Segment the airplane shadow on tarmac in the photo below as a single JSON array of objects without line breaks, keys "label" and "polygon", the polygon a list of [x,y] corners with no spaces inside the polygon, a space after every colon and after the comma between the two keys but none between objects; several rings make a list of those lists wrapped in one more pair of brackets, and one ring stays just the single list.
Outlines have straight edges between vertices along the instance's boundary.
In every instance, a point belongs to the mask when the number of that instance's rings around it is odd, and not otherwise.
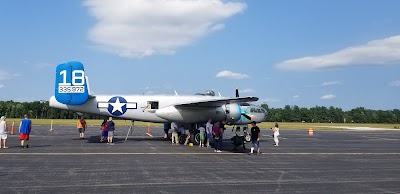
[{"label": "airplane shadow on tarmac", "polygon": [[[222,145],[222,151],[228,152],[239,153],[247,153],[251,150],[249,149],[251,146],[251,142],[247,142],[244,149],[242,145],[236,147],[236,149],[231,140],[232,139],[224,139]],[[138,142],[144,141],[157,142],[169,142],[168,146],[171,140],[169,139],[159,138],[155,138],[147,137],[149,138],[137,137],[128,137],[127,142],[133,141]],[[107,143],[107,140],[103,141],[105,142],[100,142],[100,137],[101,136],[98,135],[94,136],[89,136],[91,137],[84,139],[89,143]],[[116,144],[125,142],[125,138],[115,138],[114,136],[113,141]],[[82,140],[80,139],[73,139],[76,140]],[[196,147],[199,144],[195,144]]]}]

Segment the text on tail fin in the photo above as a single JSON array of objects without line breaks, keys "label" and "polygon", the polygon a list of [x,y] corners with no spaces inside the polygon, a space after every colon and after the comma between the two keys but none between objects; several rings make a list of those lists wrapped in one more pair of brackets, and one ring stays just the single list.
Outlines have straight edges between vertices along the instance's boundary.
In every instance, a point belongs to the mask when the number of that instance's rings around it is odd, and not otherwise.
[{"label": "text on tail fin", "polygon": [[87,102],[89,96],[87,84],[86,77],[83,64],[79,62],[67,62],[57,66],[56,73],[55,96],[57,101],[64,104],[71,105],[81,105]]}]

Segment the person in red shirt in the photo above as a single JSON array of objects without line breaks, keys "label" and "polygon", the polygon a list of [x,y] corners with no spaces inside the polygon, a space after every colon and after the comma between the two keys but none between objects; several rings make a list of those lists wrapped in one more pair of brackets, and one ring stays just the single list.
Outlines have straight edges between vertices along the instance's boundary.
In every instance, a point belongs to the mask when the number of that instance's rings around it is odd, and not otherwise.
[{"label": "person in red shirt", "polygon": [[106,138],[107,139],[108,137],[108,132],[107,119],[104,119],[101,125],[101,135],[100,142],[104,142]]}]

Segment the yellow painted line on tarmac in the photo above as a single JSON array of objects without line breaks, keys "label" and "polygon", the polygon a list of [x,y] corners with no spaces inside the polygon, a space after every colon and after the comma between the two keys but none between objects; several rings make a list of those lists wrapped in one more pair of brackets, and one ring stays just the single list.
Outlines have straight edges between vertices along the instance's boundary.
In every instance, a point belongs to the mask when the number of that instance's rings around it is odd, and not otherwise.
[{"label": "yellow painted line on tarmac", "polygon": [[[143,153],[145,152],[139,153],[131,153],[127,152],[115,153],[80,153],[72,152],[70,153],[0,153],[0,155],[24,155],[22,156],[31,155],[46,155],[50,156],[57,155],[107,155],[247,155],[247,153],[236,153],[228,152],[216,153],[212,152],[208,153],[182,153],[164,152],[153,152]],[[264,155],[400,155],[400,153],[265,153],[265,152],[261,154]]]}]

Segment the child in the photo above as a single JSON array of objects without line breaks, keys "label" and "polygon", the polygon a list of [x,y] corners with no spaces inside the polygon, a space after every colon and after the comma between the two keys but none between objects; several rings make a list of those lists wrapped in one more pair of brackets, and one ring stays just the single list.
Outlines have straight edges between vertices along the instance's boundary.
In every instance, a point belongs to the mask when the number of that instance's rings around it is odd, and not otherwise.
[{"label": "child", "polygon": [[274,137],[275,145],[273,146],[279,146],[279,141],[278,136],[280,135],[279,130],[279,128],[278,123],[275,123],[275,127],[273,129],[274,135],[273,133]]},{"label": "child", "polygon": [[199,129],[200,139],[200,143],[199,147],[204,147],[205,132],[205,128],[202,126],[200,126]]},{"label": "child", "polygon": [[104,119],[101,125],[101,137],[100,142],[104,142],[106,138],[107,139],[108,137],[108,130],[107,121],[108,120]]}]

